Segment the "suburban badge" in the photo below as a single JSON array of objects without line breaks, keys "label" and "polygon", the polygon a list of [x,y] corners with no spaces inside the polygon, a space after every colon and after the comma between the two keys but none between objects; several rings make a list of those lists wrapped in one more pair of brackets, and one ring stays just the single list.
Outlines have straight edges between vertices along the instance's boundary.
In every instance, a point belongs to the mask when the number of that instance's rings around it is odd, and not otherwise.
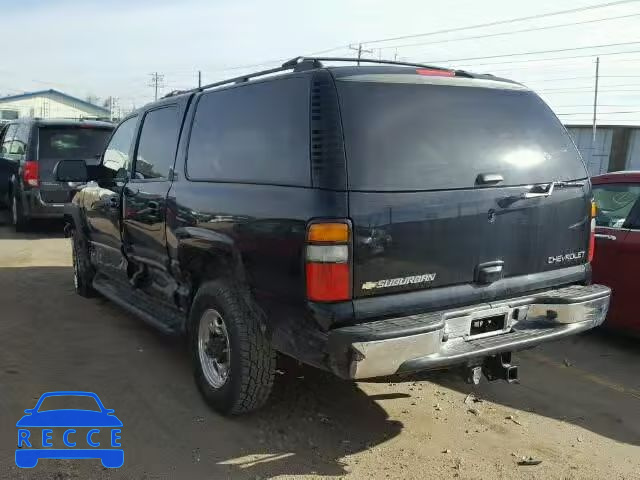
[{"label": "suburban badge", "polygon": [[385,288],[413,284],[425,283],[434,281],[436,277],[436,273],[425,273],[427,274],[395,278],[363,283],[362,288],[363,290],[367,290]]}]

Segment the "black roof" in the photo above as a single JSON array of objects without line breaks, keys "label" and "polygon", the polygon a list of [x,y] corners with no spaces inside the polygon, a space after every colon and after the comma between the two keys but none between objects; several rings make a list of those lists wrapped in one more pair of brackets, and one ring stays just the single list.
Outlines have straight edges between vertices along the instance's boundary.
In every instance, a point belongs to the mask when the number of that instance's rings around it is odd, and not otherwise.
[{"label": "black roof", "polygon": [[[251,73],[187,90],[169,92],[164,98],[196,93],[208,89],[247,82],[251,79],[260,77],[271,78],[266,76],[282,72],[282,77],[304,71],[311,71],[319,69],[325,69],[346,75],[360,73],[389,73],[410,72],[415,73],[417,69],[427,69],[445,72],[450,72],[456,77],[487,80],[524,86],[517,82],[488,74],[479,74],[442,67],[414,63],[385,60],[332,57],[296,57],[275,68]],[[364,63],[367,65],[335,66],[326,66],[321,62],[334,62]]]}]

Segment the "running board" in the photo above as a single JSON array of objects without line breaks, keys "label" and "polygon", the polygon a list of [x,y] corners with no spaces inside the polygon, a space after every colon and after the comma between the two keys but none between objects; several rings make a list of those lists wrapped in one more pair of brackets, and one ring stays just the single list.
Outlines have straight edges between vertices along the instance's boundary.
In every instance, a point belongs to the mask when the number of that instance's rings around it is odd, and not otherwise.
[{"label": "running board", "polygon": [[[166,309],[159,307],[145,295],[131,290],[129,285],[120,287],[112,280],[102,275],[96,275],[93,281],[93,288],[108,299],[141,319],[146,323],[167,335],[175,335],[180,333],[176,326],[180,325],[179,315],[173,315]],[[166,312],[159,310],[167,310]]]}]

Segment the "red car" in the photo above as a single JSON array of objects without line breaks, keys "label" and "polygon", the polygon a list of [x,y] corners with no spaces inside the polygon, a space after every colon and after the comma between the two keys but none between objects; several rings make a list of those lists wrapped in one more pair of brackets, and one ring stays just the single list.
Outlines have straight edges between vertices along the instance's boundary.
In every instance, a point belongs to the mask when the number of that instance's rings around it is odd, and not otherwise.
[{"label": "red car", "polygon": [[640,335],[640,317],[637,310],[638,294],[638,273],[640,266],[640,171],[622,171],[592,177],[593,190],[598,209],[596,220],[596,239],[595,256],[592,265],[594,282],[609,286],[613,292],[609,311],[604,326],[629,331]]}]

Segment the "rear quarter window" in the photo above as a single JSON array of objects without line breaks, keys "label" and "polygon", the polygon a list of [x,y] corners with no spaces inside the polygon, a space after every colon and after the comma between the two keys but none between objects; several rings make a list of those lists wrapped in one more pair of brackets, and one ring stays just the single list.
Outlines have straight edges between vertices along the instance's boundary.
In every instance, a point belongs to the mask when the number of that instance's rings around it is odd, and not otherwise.
[{"label": "rear quarter window", "polygon": [[190,180],[201,180],[310,186],[309,97],[309,78],[305,76],[261,82],[228,89],[204,93],[198,100],[189,141],[187,164],[187,174]]}]

